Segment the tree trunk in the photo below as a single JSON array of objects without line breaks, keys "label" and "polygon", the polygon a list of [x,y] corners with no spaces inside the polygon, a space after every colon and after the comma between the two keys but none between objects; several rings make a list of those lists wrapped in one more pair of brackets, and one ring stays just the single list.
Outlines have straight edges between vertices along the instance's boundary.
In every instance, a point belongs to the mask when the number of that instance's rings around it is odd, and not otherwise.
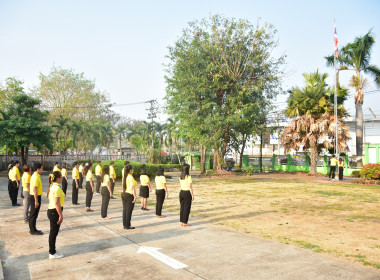
[{"label": "tree trunk", "polygon": [[260,172],[263,172],[262,163],[262,156],[263,140],[263,135],[261,132],[260,137],[260,153],[259,164]]},{"label": "tree trunk", "polygon": [[219,158],[219,152],[217,146],[214,150],[214,155],[213,166],[213,170],[220,170],[221,168],[220,169]]},{"label": "tree trunk", "polygon": [[241,147],[240,155],[240,159],[239,166],[240,170],[242,168],[243,156],[244,151],[247,139],[248,138],[247,135],[243,134],[242,149]]},{"label": "tree trunk", "polygon": [[363,118],[362,105],[363,104],[359,103],[355,105],[356,109],[356,119],[355,117],[356,125],[356,155],[358,156],[362,156],[363,146]]},{"label": "tree trunk", "polygon": [[205,164],[206,162],[206,147],[205,147],[201,144],[200,143],[201,157],[201,174],[205,174],[206,172]]},{"label": "tree trunk", "polygon": [[21,155],[20,153],[21,159],[21,165],[22,167],[25,163],[25,154],[24,150],[25,152],[25,147],[22,146],[21,149]]},{"label": "tree trunk", "polygon": [[310,164],[310,174],[314,176],[317,174],[317,147],[311,147]]},{"label": "tree trunk", "polygon": [[227,146],[229,141],[229,123],[227,123],[226,127],[225,127],[223,143],[221,154],[221,160],[223,164],[224,162],[224,158],[227,150]]},{"label": "tree trunk", "polygon": [[25,163],[28,163],[29,150],[29,146],[25,147],[26,151],[25,149]]}]

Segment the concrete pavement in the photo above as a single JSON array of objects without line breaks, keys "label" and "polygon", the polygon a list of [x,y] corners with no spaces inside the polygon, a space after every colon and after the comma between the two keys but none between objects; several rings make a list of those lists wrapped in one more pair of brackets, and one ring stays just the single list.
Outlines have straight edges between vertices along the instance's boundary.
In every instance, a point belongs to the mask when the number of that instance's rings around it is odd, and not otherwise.
[{"label": "concrete pavement", "polygon": [[[3,264],[5,279],[293,279],[380,279],[380,270],[331,258],[299,248],[251,236],[206,223],[199,219],[191,218],[192,227],[184,228],[179,225],[179,216],[166,212],[164,203],[164,219],[157,219],[153,209],[143,212],[137,204],[132,219],[132,225],[137,227],[133,230],[124,230],[122,226],[122,205],[120,199],[110,200],[109,215],[113,219],[106,222],[101,220],[100,213],[101,195],[94,195],[93,206],[95,212],[89,213],[85,211],[85,190],[80,188],[79,197],[80,206],[71,206],[71,193],[69,189],[64,210],[64,221],[57,239],[57,250],[65,255],[63,259],[48,260],[48,244],[49,222],[46,215],[47,205],[45,194],[36,227],[46,233],[41,236],[31,236],[27,225],[22,222],[22,207],[12,207],[8,196],[6,178],[0,178],[0,254]],[[186,268],[175,269],[145,253],[136,253],[141,246],[158,247],[167,262],[171,258],[186,265]],[[43,177],[44,188],[46,192],[46,177]],[[255,215],[261,215],[266,213],[255,213]],[[151,200],[155,200],[154,195]]]}]

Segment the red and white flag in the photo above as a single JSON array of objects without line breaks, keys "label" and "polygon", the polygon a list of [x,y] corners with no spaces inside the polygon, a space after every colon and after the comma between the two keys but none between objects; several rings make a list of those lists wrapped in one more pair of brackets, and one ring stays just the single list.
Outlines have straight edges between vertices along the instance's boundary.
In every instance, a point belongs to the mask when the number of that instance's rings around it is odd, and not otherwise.
[{"label": "red and white flag", "polygon": [[334,54],[337,59],[338,57],[338,37],[337,35],[335,21],[334,24]]}]

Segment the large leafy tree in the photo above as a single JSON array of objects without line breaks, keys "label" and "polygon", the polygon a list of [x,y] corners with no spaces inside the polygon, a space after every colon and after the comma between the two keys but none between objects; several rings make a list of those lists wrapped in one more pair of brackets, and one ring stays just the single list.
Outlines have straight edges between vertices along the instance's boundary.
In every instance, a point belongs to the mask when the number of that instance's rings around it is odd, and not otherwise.
[{"label": "large leafy tree", "polygon": [[268,110],[271,102],[278,92],[280,83],[280,68],[284,61],[284,57],[274,58],[271,53],[278,43],[274,40],[275,31],[271,25],[253,26],[248,21],[231,19],[216,15],[204,20],[190,23],[174,46],[170,47],[168,57],[170,61],[167,67],[167,109],[169,114],[178,121],[179,128],[191,142],[199,142],[203,147],[213,148],[215,153],[214,166],[218,167],[218,160],[219,154],[222,161],[230,143],[232,132],[238,130],[241,125],[241,118],[245,118],[246,126],[254,125],[257,119],[262,117],[257,112],[264,112]]},{"label": "large leafy tree", "polygon": [[23,93],[21,93],[11,97],[11,102],[6,110],[0,110],[0,115],[2,119],[0,122],[0,141],[8,146],[20,151],[22,161],[22,165],[27,161],[29,145],[33,145],[37,150],[42,151],[44,146],[45,146],[52,150],[52,128],[46,125],[48,118],[48,112],[39,109],[41,102],[39,99],[33,98]]},{"label": "large leafy tree", "polygon": [[14,77],[10,77],[5,79],[4,84],[0,84],[0,108],[1,110],[5,110],[12,102],[12,97],[16,96],[18,94],[23,93],[23,88],[22,86],[23,82]]},{"label": "large leafy tree", "polygon": [[[334,96],[334,92],[326,83],[327,74],[321,74],[317,71],[310,74],[304,74],[305,84],[304,88],[295,87],[289,90],[288,106],[284,113],[289,117],[294,118],[289,125],[284,130],[281,136],[281,141],[284,143],[286,151],[292,149],[297,150],[301,149],[306,151],[310,151],[311,174],[316,175],[317,156],[322,148],[330,148],[334,147],[335,131],[335,122],[333,100]],[[347,147],[346,143],[349,138],[349,127],[340,119],[348,114],[342,104],[347,98],[347,90],[339,87],[338,96],[338,124],[338,143],[340,151],[345,151]]]},{"label": "large leafy tree", "polygon": [[[371,57],[372,49],[375,43],[374,37],[371,31],[363,36],[355,38],[354,42],[349,43],[340,49],[339,54],[339,58],[337,59],[338,71],[345,70],[351,70],[355,72],[351,79],[350,84],[355,90],[355,101],[356,115],[355,119],[356,123],[356,154],[361,156],[363,149],[363,116],[362,107],[364,99],[363,83],[364,85],[363,73],[368,74],[372,76],[376,85],[380,87],[380,71],[379,67],[371,63]],[[334,55],[326,57],[327,63],[329,66],[333,66],[334,62]]]}]

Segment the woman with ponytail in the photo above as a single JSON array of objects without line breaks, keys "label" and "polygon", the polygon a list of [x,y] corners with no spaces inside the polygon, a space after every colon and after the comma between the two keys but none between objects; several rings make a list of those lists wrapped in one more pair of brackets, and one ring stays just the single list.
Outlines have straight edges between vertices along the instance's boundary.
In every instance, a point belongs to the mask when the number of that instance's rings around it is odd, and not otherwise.
[{"label": "woman with ponytail", "polygon": [[93,210],[91,208],[91,202],[93,197],[94,189],[93,179],[94,179],[92,172],[92,164],[91,162],[87,164],[86,165],[84,169],[84,173],[86,177],[86,202],[87,212],[93,212]]},{"label": "woman with ponytail", "polygon": [[181,190],[179,194],[180,206],[180,221],[182,226],[191,226],[188,223],[189,216],[191,208],[192,201],[194,200],[194,197],[192,185],[192,179],[190,175],[189,174],[190,165],[186,164],[182,165],[182,170],[180,178],[180,184]]},{"label": "woman with ponytail", "polygon": [[135,180],[132,175],[133,173],[133,167],[130,165],[128,165],[124,167],[124,173],[125,175],[123,179],[123,191],[121,195],[122,199],[123,209],[123,225],[124,229],[133,229],[136,227],[131,226],[131,218],[135,203],[136,199],[136,189],[135,189],[137,184]]},{"label": "woman with ponytail", "polygon": [[60,171],[55,171],[49,175],[49,183],[51,183],[48,197],[49,201],[47,215],[50,221],[49,246],[49,259],[56,259],[64,257],[56,251],[56,238],[58,234],[61,225],[63,221],[63,210],[65,195],[61,187],[62,176]]}]

